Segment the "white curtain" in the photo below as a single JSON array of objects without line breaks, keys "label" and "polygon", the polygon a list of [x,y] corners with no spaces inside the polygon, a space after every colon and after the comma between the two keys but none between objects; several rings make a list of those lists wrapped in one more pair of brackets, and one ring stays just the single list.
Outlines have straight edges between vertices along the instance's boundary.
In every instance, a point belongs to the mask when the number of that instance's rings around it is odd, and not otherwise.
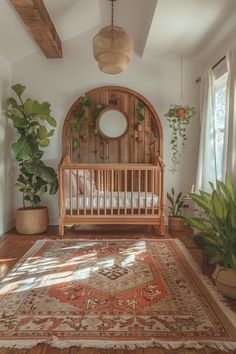
[{"label": "white curtain", "polygon": [[215,145],[214,112],[214,108],[213,101],[214,97],[213,86],[213,74],[212,70],[208,70],[202,78],[200,92],[200,112],[201,130],[199,150],[198,167],[196,181],[196,192],[200,190],[210,191],[209,181],[214,183],[216,180],[216,162]]},{"label": "white curtain", "polygon": [[228,52],[226,56],[228,74],[227,97],[226,118],[226,122],[224,154],[224,160],[223,158],[225,170],[231,177],[233,182],[236,188],[236,48]]}]

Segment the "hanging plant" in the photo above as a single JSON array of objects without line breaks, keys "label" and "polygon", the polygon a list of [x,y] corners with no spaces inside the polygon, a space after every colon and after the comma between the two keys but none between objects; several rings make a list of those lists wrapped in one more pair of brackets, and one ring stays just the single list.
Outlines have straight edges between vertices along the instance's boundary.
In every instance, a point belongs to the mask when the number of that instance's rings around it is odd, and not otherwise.
[{"label": "hanging plant", "polygon": [[187,137],[186,133],[186,129],[191,120],[196,114],[196,109],[188,105],[182,104],[183,100],[183,80],[182,69],[183,57],[181,53],[181,87],[180,104],[171,104],[168,111],[165,115],[169,123],[169,127],[172,129],[171,138],[172,166],[170,170],[171,172],[175,173],[178,169],[183,150],[186,146]]},{"label": "hanging plant", "polygon": [[184,105],[171,104],[169,109],[165,116],[169,122],[169,126],[172,130],[171,137],[172,163],[172,171],[175,172],[177,171],[179,165],[183,150],[185,148],[187,139],[186,130],[187,126],[190,122],[192,118],[196,115],[196,109],[188,105],[182,106]]}]

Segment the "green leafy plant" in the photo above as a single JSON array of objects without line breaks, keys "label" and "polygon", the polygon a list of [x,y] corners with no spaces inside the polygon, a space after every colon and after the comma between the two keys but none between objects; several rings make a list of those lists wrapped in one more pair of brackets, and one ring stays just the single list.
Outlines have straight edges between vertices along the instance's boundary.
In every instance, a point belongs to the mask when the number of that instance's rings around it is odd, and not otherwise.
[{"label": "green leafy plant", "polygon": [[217,180],[215,187],[211,182],[212,193],[208,193],[203,191],[198,192],[201,194],[189,193],[189,195],[203,213],[203,217],[198,217],[186,218],[187,224],[198,229],[201,233],[194,236],[193,237],[207,255],[209,259],[210,264],[218,263],[226,267],[232,268],[236,271],[236,191],[229,176],[226,176],[225,182]]},{"label": "green leafy plant", "polygon": [[96,125],[96,120],[102,111],[105,107],[105,105],[100,103],[98,103],[98,105],[97,103],[91,113],[92,116],[94,120],[94,128],[95,126],[94,132],[95,136],[99,137],[101,136],[101,132],[99,128]]},{"label": "green leafy plant", "polygon": [[92,103],[92,101],[90,97],[85,96],[81,102],[80,105],[79,109],[75,111],[71,120],[70,121],[71,127],[72,125],[71,131],[73,135],[72,144],[72,149],[75,150],[80,147],[80,139],[79,135],[81,131],[84,124],[88,122],[88,118],[85,114],[86,112],[86,108],[90,107]]},{"label": "green leafy plant", "polygon": [[[72,147],[73,151],[77,150],[80,146],[81,137],[80,134],[83,128],[83,125],[89,122],[89,118],[86,115],[86,109],[91,107],[92,105],[92,101],[91,97],[85,96],[84,97],[82,101],[81,101],[79,109],[75,111],[70,122],[71,126],[72,126],[71,130],[72,134]],[[91,115],[94,121],[94,133],[96,136],[100,136],[101,134],[100,130],[96,127],[96,120],[99,115],[104,108],[106,108],[104,104],[99,103],[95,105],[95,106],[91,111]]]},{"label": "green leafy plant", "polygon": [[53,136],[55,129],[48,130],[47,126],[56,127],[56,122],[55,118],[51,116],[51,108],[48,102],[39,103],[38,101],[28,98],[24,101],[22,97],[26,87],[20,84],[17,84],[11,87],[17,98],[11,97],[7,98],[7,107],[5,113],[6,117],[11,120],[16,131],[19,136],[16,142],[11,145],[11,151],[19,165],[19,176],[17,180],[16,186],[23,194],[23,204],[25,208],[25,201],[29,202],[33,208],[37,206],[41,203],[40,195],[48,191],[49,188],[49,194],[55,194],[58,188],[58,182],[57,175],[53,168],[46,166],[42,160],[41,161],[44,151],[40,149],[47,147],[50,142],[50,137]]},{"label": "green leafy plant", "polygon": [[95,123],[96,121],[96,120],[101,112],[105,107],[105,105],[100,103],[98,103],[98,105],[97,103],[91,113],[92,116],[94,120]]},{"label": "green leafy plant", "polygon": [[138,121],[139,123],[143,124],[145,119],[144,113],[144,109],[145,107],[143,103],[144,102],[138,101],[137,105],[136,106],[136,110]]},{"label": "green leafy plant", "polygon": [[171,191],[171,193],[168,192],[167,195],[167,197],[170,202],[171,206],[169,206],[170,214],[171,216],[176,217],[180,217],[182,216],[183,206],[184,202],[182,196],[182,192],[178,193],[177,196],[176,196],[174,188],[172,188]]},{"label": "green leafy plant", "polygon": [[169,126],[172,130],[171,139],[172,161],[172,171],[175,172],[177,171],[183,151],[186,145],[187,138],[186,131],[187,126],[192,118],[196,116],[196,109],[188,105],[184,106],[182,105],[172,104],[169,109],[165,116],[169,122]]}]

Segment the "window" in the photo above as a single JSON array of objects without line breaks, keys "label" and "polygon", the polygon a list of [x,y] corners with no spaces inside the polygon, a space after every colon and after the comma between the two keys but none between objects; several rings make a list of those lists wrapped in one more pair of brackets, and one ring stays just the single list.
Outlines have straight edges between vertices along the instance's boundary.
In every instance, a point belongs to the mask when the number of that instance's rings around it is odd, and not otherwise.
[{"label": "window", "polygon": [[225,129],[226,107],[227,85],[228,76],[228,72],[224,72],[219,78],[215,76],[214,85],[213,107],[214,115],[214,132],[215,140],[214,138],[215,145],[215,149],[216,173],[217,179],[222,180],[224,179],[223,170],[223,165],[224,143]]}]

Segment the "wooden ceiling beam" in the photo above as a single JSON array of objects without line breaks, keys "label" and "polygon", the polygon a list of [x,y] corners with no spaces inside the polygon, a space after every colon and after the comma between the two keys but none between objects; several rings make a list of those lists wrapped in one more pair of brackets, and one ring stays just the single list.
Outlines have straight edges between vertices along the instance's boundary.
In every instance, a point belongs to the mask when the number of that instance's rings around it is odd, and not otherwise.
[{"label": "wooden ceiling beam", "polygon": [[44,53],[47,58],[62,58],[62,50],[61,41],[57,33],[54,25],[42,0],[10,0],[13,5],[15,9],[34,38]]}]

